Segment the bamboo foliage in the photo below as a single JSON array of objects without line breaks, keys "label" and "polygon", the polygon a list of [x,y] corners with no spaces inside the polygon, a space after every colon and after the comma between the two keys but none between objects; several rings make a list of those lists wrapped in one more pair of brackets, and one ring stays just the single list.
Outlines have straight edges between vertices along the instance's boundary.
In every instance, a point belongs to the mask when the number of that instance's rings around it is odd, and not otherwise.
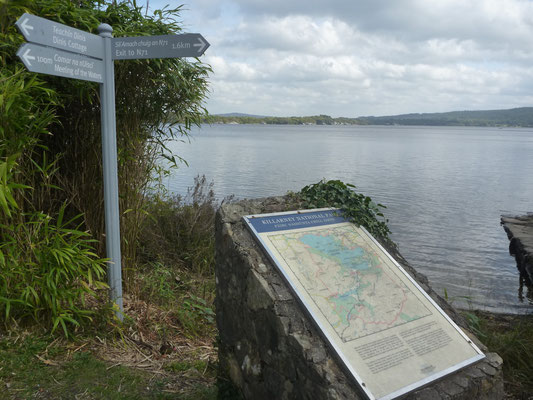
[{"label": "bamboo foliage", "polygon": [[[31,317],[67,334],[85,320],[92,318],[92,311],[85,303],[88,298],[97,296],[105,286],[105,232],[103,207],[99,87],[96,83],[29,73],[15,55],[24,40],[14,24],[24,11],[95,34],[100,22],[113,26],[115,36],[143,36],[179,33],[179,9],[168,9],[148,17],[134,1],[81,0],[76,2],[66,0],[0,1],[0,316],[7,325],[11,320]],[[161,60],[129,60],[115,63],[117,135],[123,264],[129,283],[137,268],[137,250],[142,224],[146,216],[146,193],[152,193],[156,175],[167,171],[161,167],[161,157],[177,163],[178,157],[168,153],[167,142],[188,133],[192,125],[199,124],[206,113],[203,104],[207,91],[209,67],[196,60],[165,59]]]}]

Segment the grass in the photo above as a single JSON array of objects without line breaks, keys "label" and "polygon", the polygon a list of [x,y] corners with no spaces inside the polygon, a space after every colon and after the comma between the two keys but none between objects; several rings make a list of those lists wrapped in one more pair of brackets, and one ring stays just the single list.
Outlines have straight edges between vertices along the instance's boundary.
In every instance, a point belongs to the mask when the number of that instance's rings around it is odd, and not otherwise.
[{"label": "grass", "polygon": [[0,329],[0,398],[13,399],[201,399],[214,399],[218,397],[217,378],[217,353],[215,348],[216,332],[213,307],[215,289],[214,270],[214,217],[217,204],[210,186],[203,178],[198,178],[186,197],[160,197],[151,199],[150,210],[151,217],[143,228],[142,256],[138,265],[134,265],[134,279],[129,281],[125,291],[124,301],[125,321],[120,328],[96,319],[94,326],[83,325],[66,340],[58,330],[54,336],[44,333],[44,328],[34,323],[22,326],[12,322],[7,330]]},{"label": "grass", "polygon": [[[169,278],[176,269],[158,266],[157,271],[176,286],[147,280],[154,302],[137,297],[126,296],[124,301],[126,318],[121,330],[103,326],[96,327],[92,330],[88,328],[67,340],[61,336],[45,334],[38,326],[30,326],[28,331],[19,327],[0,335],[0,398],[11,399],[191,399],[217,399],[217,354],[214,346],[216,331],[211,305],[212,293],[204,297],[197,296],[206,289],[201,286],[214,287],[214,283],[205,283],[215,278],[199,277],[184,272],[179,283]],[[157,295],[157,288],[162,289]]]},{"label": "grass", "polygon": [[32,335],[24,338],[3,337],[0,341],[0,386],[6,399],[108,399],[112,400],[125,399],[216,399],[216,387],[201,385],[182,393],[173,389],[175,385],[171,377],[165,375],[155,376],[149,372],[134,368],[108,363],[94,356],[91,351],[80,350],[76,351],[73,344],[55,343],[51,337],[36,337]]},{"label": "grass", "polygon": [[481,341],[488,347],[489,351],[498,353],[504,360],[503,368],[505,389],[510,398],[519,399],[530,399],[533,391],[533,315],[522,316],[518,315],[502,315],[476,311],[464,313],[469,321],[471,328]]}]

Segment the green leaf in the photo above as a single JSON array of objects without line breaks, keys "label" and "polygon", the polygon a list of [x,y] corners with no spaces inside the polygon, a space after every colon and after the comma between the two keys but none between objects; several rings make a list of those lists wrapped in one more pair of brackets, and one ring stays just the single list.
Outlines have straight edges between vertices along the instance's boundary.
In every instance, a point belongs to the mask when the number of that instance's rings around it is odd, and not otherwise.
[{"label": "green leaf", "polygon": [[363,226],[373,235],[385,241],[391,246],[395,246],[388,236],[390,232],[383,214],[369,196],[365,196],[354,191],[356,185],[350,184],[346,184],[339,180],[323,180],[317,183],[309,185],[302,188],[298,195],[306,208],[336,207],[341,209],[350,220],[357,225]]},{"label": "green leaf", "polygon": [[7,321],[9,320],[9,316],[11,307],[11,301],[7,301],[5,307],[5,320]]}]

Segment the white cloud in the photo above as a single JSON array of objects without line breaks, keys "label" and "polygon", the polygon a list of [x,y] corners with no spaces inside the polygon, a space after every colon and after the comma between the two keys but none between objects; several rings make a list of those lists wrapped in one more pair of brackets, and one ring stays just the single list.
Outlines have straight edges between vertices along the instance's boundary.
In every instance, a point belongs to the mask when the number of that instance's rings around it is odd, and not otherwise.
[{"label": "white cloud", "polygon": [[[239,112],[268,115],[304,115],[324,113],[336,116],[382,115],[409,112],[447,111],[461,109],[491,109],[532,105],[533,75],[533,2],[526,0],[357,0],[190,0],[182,17],[188,30],[202,33],[211,44],[202,60],[211,64],[214,71],[208,108],[212,113]],[[151,0],[152,8],[166,1]]]}]

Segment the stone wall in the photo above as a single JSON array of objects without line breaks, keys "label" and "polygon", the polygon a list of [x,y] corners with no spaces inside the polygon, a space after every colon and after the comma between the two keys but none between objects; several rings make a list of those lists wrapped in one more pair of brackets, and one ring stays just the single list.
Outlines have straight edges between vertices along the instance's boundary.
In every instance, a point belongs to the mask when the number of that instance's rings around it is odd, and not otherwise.
[{"label": "stone wall", "polygon": [[[257,200],[247,200],[222,205],[217,214],[216,225],[216,271],[217,293],[216,303],[217,321],[220,336],[219,351],[221,374],[227,376],[241,392],[245,399],[261,400],[294,399],[365,399],[349,376],[341,369],[325,343],[296,301],[275,268],[266,257],[244,225],[242,215],[276,212],[295,209],[284,196]],[[488,353],[486,359],[407,395],[406,399],[503,399],[502,359],[496,353]],[[462,327],[467,327],[462,317],[430,288],[426,277],[417,273],[394,249],[388,249],[392,254],[445,311]],[[486,353],[486,349],[474,336],[467,332],[474,342]]]}]

